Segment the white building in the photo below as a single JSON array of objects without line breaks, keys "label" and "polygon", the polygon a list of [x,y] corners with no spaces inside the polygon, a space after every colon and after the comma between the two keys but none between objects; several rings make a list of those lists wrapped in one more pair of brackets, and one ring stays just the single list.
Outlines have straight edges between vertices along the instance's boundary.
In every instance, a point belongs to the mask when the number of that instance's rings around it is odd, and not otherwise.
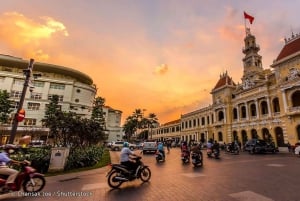
[{"label": "white building", "polygon": [[[96,88],[91,78],[87,75],[79,71],[67,67],[50,64],[35,62],[33,65],[33,74],[40,74],[41,76],[36,79],[33,78],[29,84],[30,86],[34,86],[33,91],[28,87],[23,105],[23,109],[26,111],[25,118],[22,122],[19,122],[16,135],[14,140],[14,144],[18,144],[20,138],[25,135],[31,135],[33,139],[47,140],[48,136],[48,129],[42,126],[41,120],[44,118],[47,105],[53,95],[59,95],[59,104],[61,107],[62,111],[71,111],[88,118],[91,116],[93,101],[96,94]],[[29,62],[20,58],[0,54],[0,90],[7,90],[14,102],[14,106],[15,110],[11,113],[11,118],[15,114],[19,104],[24,84],[25,77],[23,71],[28,68]],[[117,113],[108,111],[105,118],[107,121],[107,131],[111,128],[113,133],[116,133],[117,127],[120,127],[121,112],[118,110],[119,116],[115,117]],[[0,143],[4,144],[8,142],[11,131],[12,125],[0,125]]]},{"label": "white building", "polygon": [[122,127],[120,127],[121,121],[122,111],[118,110],[116,110],[108,106],[105,106],[103,109],[104,116],[106,124],[106,128],[108,131],[108,137],[107,142],[122,140],[123,138],[123,134]]}]

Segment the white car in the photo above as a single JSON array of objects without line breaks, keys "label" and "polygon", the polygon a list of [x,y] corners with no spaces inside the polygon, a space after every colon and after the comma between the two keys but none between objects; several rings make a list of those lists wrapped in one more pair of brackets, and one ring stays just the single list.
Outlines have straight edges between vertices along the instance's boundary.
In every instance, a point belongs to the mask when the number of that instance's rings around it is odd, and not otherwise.
[{"label": "white car", "polygon": [[295,149],[295,153],[296,155],[300,155],[300,146],[297,146]]}]

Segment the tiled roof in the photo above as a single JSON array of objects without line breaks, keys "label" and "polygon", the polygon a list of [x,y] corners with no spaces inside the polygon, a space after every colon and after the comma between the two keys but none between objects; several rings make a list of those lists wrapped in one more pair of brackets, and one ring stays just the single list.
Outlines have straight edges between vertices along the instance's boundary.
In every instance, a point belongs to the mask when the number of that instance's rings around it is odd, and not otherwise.
[{"label": "tiled roof", "polygon": [[175,120],[168,122],[164,124],[161,125],[164,126],[175,124],[180,123],[180,121],[182,120],[178,119],[176,120]]},{"label": "tiled roof", "polygon": [[214,90],[222,87],[228,85],[235,86],[237,85],[233,82],[232,78],[229,77],[227,73],[222,75],[221,75],[219,80],[216,85],[215,84]]},{"label": "tiled roof", "polygon": [[297,52],[300,51],[300,37],[295,38],[297,39],[291,40],[290,40],[283,48],[277,58],[276,61],[278,61],[290,55],[292,55],[292,54]]}]

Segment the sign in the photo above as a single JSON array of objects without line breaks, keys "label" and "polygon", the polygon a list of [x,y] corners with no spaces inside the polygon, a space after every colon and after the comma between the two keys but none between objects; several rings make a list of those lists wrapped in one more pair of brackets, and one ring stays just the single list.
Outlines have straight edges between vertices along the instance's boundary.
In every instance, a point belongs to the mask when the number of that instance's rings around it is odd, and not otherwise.
[{"label": "sign", "polygon": [[25,110],[24,109],[20,109],[18,113],[17,114],[17,121],[20,122],[24,120],[25,116]]}]

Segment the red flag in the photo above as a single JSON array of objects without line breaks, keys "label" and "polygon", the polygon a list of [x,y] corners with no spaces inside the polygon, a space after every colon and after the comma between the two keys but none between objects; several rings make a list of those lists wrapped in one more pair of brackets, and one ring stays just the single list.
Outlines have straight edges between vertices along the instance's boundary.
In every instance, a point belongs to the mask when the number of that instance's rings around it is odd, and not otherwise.
[{"label": "red flag", "polygon": [[254,17],[250,15],[245,12],[244,13],[244,18],[249,20],[249,21],[251,25],[254,19]]}]

